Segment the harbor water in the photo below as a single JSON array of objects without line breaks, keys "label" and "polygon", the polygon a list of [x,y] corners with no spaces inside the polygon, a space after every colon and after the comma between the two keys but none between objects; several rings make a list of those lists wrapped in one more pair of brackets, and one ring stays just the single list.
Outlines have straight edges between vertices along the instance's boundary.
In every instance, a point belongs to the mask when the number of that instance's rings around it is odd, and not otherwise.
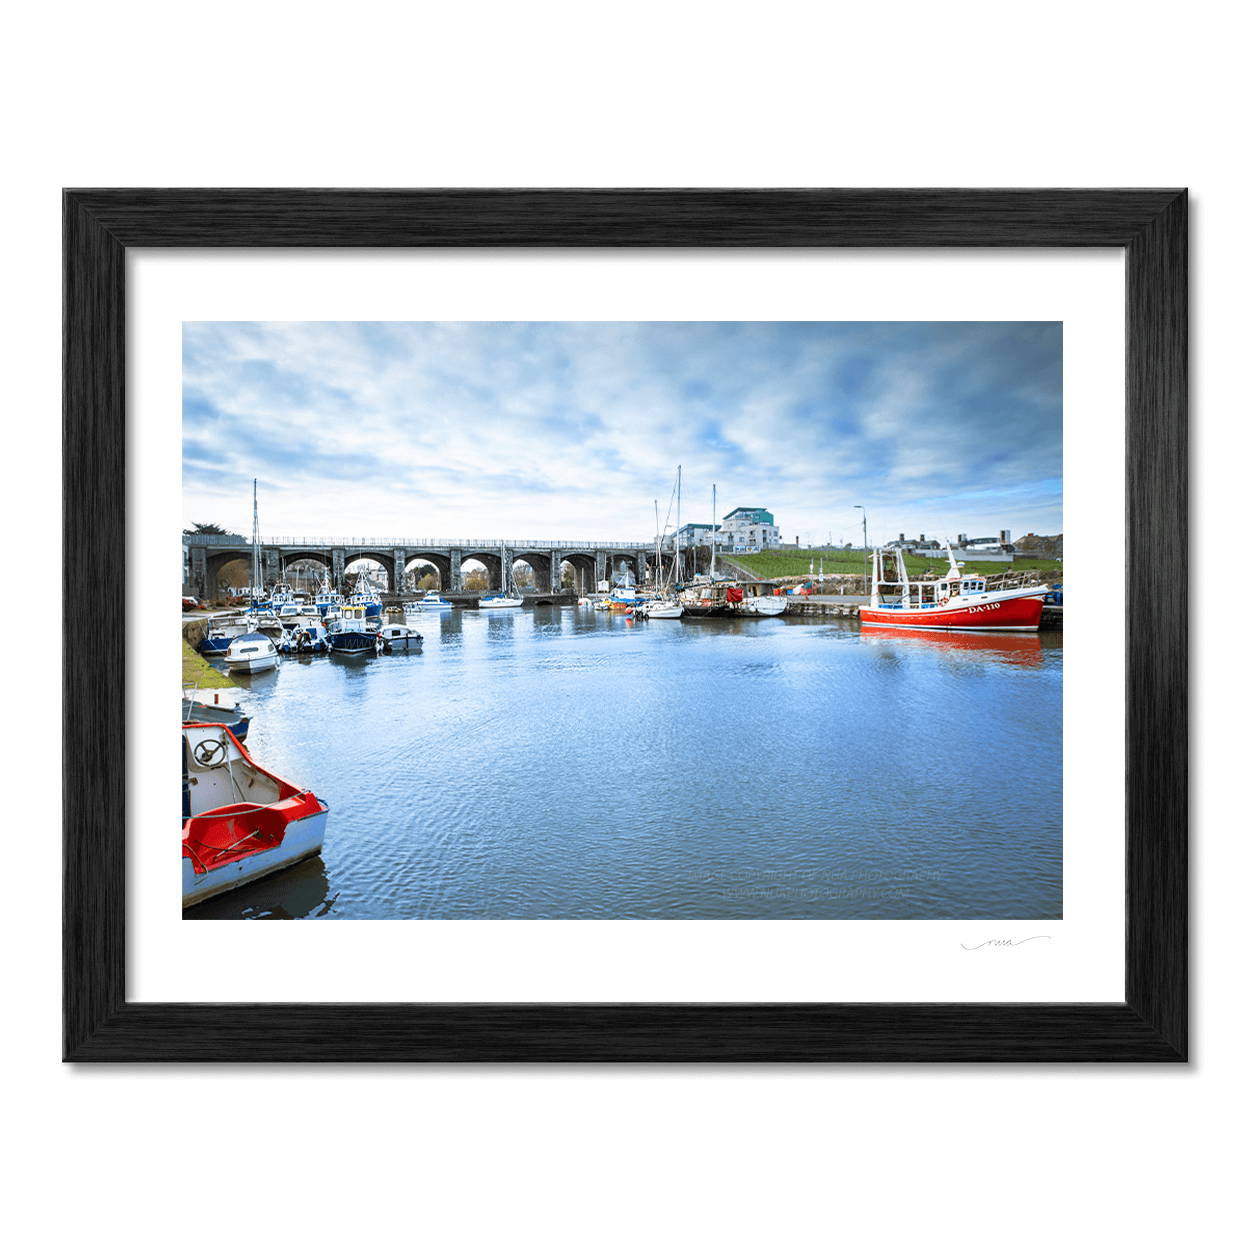
[{"label": "harbor water", "polygon": [[407,621],[425,636],[420,650],[377,657],[284,657],[276,670],[238,679],[252,723],[245,746],[260,764],[313,791],[331,808],[322,856],[184,912],[187,919],[300,917],[358,919],[678,918],[1049,919],[1062,917],[1062,634],[937,634],[863,629],[851,620],[776,619],[635,621],[584,606],[414,614]]}]

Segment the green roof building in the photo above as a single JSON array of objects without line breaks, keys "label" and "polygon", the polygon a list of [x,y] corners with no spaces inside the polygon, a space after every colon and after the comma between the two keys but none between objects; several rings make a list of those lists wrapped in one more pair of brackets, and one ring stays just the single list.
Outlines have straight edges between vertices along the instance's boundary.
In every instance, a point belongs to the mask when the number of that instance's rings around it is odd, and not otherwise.
[{"label": "green roof building", "polygon": [[726,536],[726,545],[737,551],[758,550],[781,545],[781,535],[772,513],[761,507],[739,507],[723,518],[723,530]]}]

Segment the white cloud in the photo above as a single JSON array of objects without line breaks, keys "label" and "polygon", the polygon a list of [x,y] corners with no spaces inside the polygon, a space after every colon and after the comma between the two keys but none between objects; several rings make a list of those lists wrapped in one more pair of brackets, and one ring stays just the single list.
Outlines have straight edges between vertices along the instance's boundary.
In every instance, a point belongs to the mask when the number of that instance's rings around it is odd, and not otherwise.
[{"label": "white cloud", "polygon": [[683,465],[685,517],[710,511],[713,481],[721,515],[744,503],[771,507],[786,535],[846,530],[859,521],[850,504],[865,503],[876,516],[905,516],[890,529],[974,528],[969,497],[936,504],[954,485],[987,490],[976,507],[995,511],[996,527],[1043,529],[1060,514],[1061,492],[1053,484],[1035,496],[1004,493],[1025,480],[1054,482],[1061,476],[1060,338],[1036,327],[749,325],[486,324],[336,325],[195,324],[186,328],[184,358],[184,517],[250,529],[250,480],[262,479],[261,520],[266,533],[317,536],[565,536],[646,539],[654,532],[654,499],[665,514],[677,465]]}]

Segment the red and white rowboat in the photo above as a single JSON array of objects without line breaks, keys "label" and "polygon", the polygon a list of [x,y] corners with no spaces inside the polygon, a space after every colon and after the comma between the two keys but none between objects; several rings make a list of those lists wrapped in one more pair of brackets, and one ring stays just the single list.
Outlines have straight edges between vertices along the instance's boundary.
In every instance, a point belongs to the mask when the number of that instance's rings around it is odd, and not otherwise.
[{"label": "red and white rowboat", "polygon": [[950,569],[941,577],[926,581],[910,582],[901,552],[875,550],[873,560],[873,573],[869,606],[860,609],[861,626],[937,630],[988,630],[1037,631],[1048,585],[988,591],[984,577],[961,572],[947,543]]},{"label": "red and white rowboat", "polygon": [[183,908],[288,867],[321,851],[329,806],[312,793],[257,765],[227,726],[183,722],[183,841],[182,860]]}]

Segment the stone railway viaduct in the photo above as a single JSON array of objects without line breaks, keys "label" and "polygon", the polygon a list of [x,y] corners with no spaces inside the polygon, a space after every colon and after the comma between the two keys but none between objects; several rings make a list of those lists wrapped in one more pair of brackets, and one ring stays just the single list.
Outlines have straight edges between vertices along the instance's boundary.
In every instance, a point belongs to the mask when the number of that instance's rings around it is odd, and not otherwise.
[{"label": "stone railway viaduct", "polygon": [[[402,576],[419,560],[433,565],[438,571],[442,592],[463,593],[462,565],[472,559],[486,566],[493,590],[501,588],[504,564],[509,568],[518,560],[526,562],[534,572],[535,592],[551,594],[561,591],[561,566],[566,562],[573,568],[577,592],[585,593],[623,567],[630,569],[639,585],[646,581],[648,568],[654,563],[654,552],[647,543],[463,539],[454,541],[296,538],[263,538],[260,549],[262,575],[266,586],[284,579],[284,570],[299,560],[321,563],[335,585],[341,584],[346,568],[357,559],[369,559],[383,565],[391,593],[403,593]],[[238,535],[183,535],[188,564],[186,592],[209,599],[218,597],[218,577],[224,566],[237,560],[252,561],[251,544]]]}]

